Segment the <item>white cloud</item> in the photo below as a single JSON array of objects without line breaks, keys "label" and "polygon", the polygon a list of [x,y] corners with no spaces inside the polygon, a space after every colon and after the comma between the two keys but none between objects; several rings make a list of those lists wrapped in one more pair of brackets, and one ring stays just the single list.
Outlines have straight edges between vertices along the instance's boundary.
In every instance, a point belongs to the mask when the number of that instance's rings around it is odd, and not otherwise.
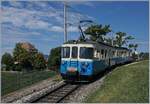
[{"label": "white cloud", "polygon": [[78,27],[74,26],[69,26],[68,28],[68,32],[78,32],[78,30],[79,32]]},{"label": "white cloud", "polygon": [[30,11],[23,9],[19,9],[10,7],[8,8],[4,7],[2,10],[2,22],[9,22],[13,24],[15,26],[19,27],[24,26],[28,28],[44,29],[49,27],[50,25],[51,27],[51,24],[47,22],[41,20],[35,17],[39,15],[42,16],[44,16],[44,13],[40,12]]},{"label": "white cloud", "polygon": [[[50,2],[43,1],[39,2],[39,1],[26,2],[26,6],[25,8],[23,2],[19,2],[9,1],[8,3],[12,6],[6,6],[2,3],[1,7],[0,12],[2,18],[1,22],[2,40],[3,51],[9,51],[13,49],[16,42],[24,41],[28,41],[30,42],[38,40],[42,41],[46,41],[50,43],[52,43],[60,38],[60,36],[62,37],[64,36],[59,34],[61,33],[62,35],[64,30],[63,25],[63,8],[59,9],[53,7]],[[67,22],[73,24],[73,25],[67,27],[68,32],[78,32],[77,24],[79,21],[79,19],[86,17],[78,13],[68,11],[67,17]],[[48,36],[44,36],[46,35],[38,31],[38,30],[50,33],[50,35]],[[55,36],[55,39],[52,35],[51,32],[55,32],[59,33]],[[89,17],[91,16],[86,16]],[[39,37],[40,35],[40,39]]]},{"label": "white cloud", "polygon": [[27,21],[27,23],[25,25],[25,27],[27,27],[31,29],[46,29],[51,26],[51,24],[43,21],[31,20]]},{"label": "white cloud", "polygon": [[[51,25],[55,26],[56,23],[61,26],[62,24],[63,26],[63,8],[60,10],[58,10],[54,8],[50,5],[47,4],[47,2],[30,2],[27,4],[27,8],[15,8],[18,7],[22,7],[23,4],[20,2],[8,2],[15,7],[10,7],[2,6],[2,22],[9,22],[13,24],[15,26],[20,27],[25,26],[26,28],[33,29],[45,29],[43,30],[49,29]],[[89,16],[81,15],[80,13],[70,12],[68,12],[67,19],[68,22],[73,24],[77,25],[80,19],[84,19],[86,17],[92,18]],[[39,11],[38,11],[34,9],[34,6],[39,6],[37,7],[43,8]],[[47,18],[48,21],[44,21],[43,18]],[[49,8],[48,11],[41,11],[46,9]],[[60,28],[58,29],[58,32],[60,32]],[[51,30],[54,28],[53,26]]]},{"label": "white cloud", "polygon": [[[50,31],[57,32],[64,32],[64,28],[60,26],[52,26],[50,29]],[[67,31],[70,32],[78,32],[78,28],[74,26],[68,26]]]},{"label": "white cloud", "polygon": [[50,31],[61,32],[63,32],[63,27],[57,26],[52,26],[50,29]]}]

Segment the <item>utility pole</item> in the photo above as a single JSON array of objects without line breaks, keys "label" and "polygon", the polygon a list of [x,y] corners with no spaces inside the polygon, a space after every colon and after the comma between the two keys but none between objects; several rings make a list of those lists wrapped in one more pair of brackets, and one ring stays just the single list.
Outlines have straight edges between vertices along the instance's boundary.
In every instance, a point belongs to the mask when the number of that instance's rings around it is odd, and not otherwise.
[{"label": "utility pole", "polygon": [[64,42],[67,42],[67,23],[66,20],[67,22],[66,10],[67,5],[65,0],[64,2]]}]

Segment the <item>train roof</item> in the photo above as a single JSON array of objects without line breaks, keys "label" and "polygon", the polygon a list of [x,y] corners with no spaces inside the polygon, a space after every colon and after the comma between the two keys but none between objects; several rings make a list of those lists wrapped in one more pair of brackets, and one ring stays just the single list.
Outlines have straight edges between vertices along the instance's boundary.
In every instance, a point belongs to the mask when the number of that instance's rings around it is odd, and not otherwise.
[{"label": "train roof", "polygon": [[87,41],[79,41],[71,40],[73,41],[69,41],[63,44],[100,44],[114,48],[119,49],[128,50],[129,52],[129,49],[124,47],[119,47],[110,45],[106,43],[101,42]]}]

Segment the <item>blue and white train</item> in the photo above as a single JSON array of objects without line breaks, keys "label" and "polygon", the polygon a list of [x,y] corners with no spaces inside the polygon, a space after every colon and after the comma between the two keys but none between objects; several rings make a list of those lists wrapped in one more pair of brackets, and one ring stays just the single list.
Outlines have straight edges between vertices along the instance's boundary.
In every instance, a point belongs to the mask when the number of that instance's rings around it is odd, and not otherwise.
[{"label": "blue and white train", "polygon": [[67,81],[88,81],[101,72],[112,66],[116,65],[121,64],[132,61],[131,55],[131,51],[129,49],[121,47],[122,48],[116,47],[115,47],[102,43],[92,42],[88,41],[90,42],[78,42],[66,43],[62,45],[61,50],[61,63],[60,72],[63,79]]}]

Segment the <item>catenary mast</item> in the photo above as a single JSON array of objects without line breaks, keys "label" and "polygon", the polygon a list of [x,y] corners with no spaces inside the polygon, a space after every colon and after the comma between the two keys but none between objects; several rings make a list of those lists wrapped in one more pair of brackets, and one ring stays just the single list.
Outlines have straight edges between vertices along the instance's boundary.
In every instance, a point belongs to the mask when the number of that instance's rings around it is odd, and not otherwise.
[{"label": "catenary mast", "polygon": [[64,42],[67,42],[67,18],[66,9],[67,5],[65,0],[64,3]]}]

